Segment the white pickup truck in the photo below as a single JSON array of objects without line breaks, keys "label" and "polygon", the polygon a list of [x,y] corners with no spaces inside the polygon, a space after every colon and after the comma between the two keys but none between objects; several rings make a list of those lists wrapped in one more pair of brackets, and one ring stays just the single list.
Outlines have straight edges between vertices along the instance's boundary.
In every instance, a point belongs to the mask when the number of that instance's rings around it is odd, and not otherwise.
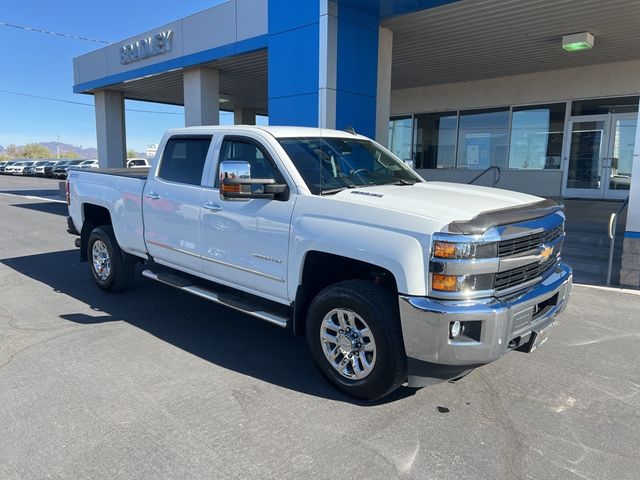
[{"label": "white pickup truck", "polygon": [[411,387],[460,378],[474,368],[493,361],[510,350],[532,351],[545,342],[556,317],[568,303],[572,279],[571,269],[560,260],[565,218],[560,203],[524,194],[485,187],[426,181],[383,147],[367,138],[352,133],[315,128],[234,126],[226,127],[194,127],[168,131],[149,170],[106,169],[71,171],[67,183],[69,233],[81,236],[76,242],[96,284],[106,291],[122,290],[132,282],[136,263],[144,263],[142,275],[306,336],[310,350],[322,373],[339,389],[355,397],[372,401],[385,396],[407,381]]}]

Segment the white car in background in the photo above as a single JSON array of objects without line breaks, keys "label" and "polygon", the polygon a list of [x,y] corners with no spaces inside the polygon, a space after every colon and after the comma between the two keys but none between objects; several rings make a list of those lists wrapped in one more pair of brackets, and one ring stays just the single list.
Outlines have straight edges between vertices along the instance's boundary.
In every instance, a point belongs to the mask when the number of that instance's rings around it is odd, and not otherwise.
[{"label": "white car in background", "polygon": [[127,160],[127,168],[150,168],[150,164],[148,160],[144,158],[132,158]]},{"label": "white car in background", "polygon": [[26,175],[31,176],[35,175],[35,170],[38,166],[42,166],[47,162],[43,160],[38,160],[40,161],[34,161],[30,166],[26,166],[24,169],[23,175]]},{"label": "white car in background", "polygon": [[75,168],[88,169],[95,168],[99,168],[99,163],[97,159],[87,159],[89,160],[85,160],[75,167]]},{"label": "white car in background", "polygon": [[41,164],[36,166],[34,170],[34,174],[37,176],[45,176],[46,171],[45,169],[46,167],[50,167],[50,171],[58,162],[58,160],[53,160],[49,161],[45,161],[45,162]]},{"label": "white car in background", "polygon": [[13,175],[15,171],[15,169],[23,165],[25,163],[22,161],[17,161],[19,162],[15,162],[5,168],[5,174]]},{"label": "white car in background", "polygon": [[10,167],[10,173],[14,175],[21,175],[19,176],[25,175],[25,169],[32,166],[32,165],[37,162],[33,161],[27,161],[23,162],[20,162]]}]

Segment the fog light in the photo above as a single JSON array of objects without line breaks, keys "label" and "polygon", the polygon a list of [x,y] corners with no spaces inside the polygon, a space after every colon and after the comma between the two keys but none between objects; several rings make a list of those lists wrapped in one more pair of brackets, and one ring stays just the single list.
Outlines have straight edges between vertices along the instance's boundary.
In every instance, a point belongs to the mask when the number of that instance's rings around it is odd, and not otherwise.
[{"label": "fog light", "polygon": [[449,335],[450,339],[455,339],[460,336],[463,332],[464,330],[464,326],[462,322],[458,321],[454,321],[450,323],[450,331]]},{"label": "fog light", "polygon": [[434,290],[448,292],[455,292],[459,289],[457,288],[458,282],[458,277],[454,275],[450,275],[436,274],[434,273],[432,277],[432,289]]}]

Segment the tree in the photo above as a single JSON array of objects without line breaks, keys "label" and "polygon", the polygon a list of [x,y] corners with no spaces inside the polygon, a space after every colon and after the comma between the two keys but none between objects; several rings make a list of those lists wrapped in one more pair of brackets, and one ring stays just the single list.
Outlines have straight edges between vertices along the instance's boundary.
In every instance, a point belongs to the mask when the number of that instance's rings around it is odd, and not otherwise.
[{"label": "tree", "polygon": [[60,155],[62,157],[60,158],[69,159],[80,159],[81,157],[78,153],[71,151],[67,152],[65,152]]},{"label": "tree", "polygon": [[127,158],[133,158],[138,156],[137,152],[135,152],[135,150],[131,148],[130,147],[127,151]]},{"label": "tree", "polygon": [[6,148],[5,152],[8,157],[12,159],[19,158],[22,154],[21,150],[14,144],[9,144]]},{"label": "tree", "polygon": [[24,145],[22,152],[22,157],[35,159],[42,158],[52,158],[52,153],[47,147],[34,143]]}]

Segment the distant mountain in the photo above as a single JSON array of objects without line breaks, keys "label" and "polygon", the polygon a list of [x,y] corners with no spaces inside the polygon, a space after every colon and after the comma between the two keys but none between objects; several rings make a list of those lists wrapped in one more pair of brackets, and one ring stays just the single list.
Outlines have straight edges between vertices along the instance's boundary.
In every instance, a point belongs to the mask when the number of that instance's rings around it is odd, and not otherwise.
[{"label": "distant mountain", "polygon": [[86,148],[81,147],[83,146],[75,146],[70,144],[54,142],[39,142],[38,144],[47,148],[51,151],[54,158],[57,153],[57,146],[59,146],[60,154],[72,152],[78,154],[82,158],[90,159],[93,158],[97,158],[97,149],[92,147]]},{"label": "distant mountain", "polygon": [[[57,148],[59,145],[59,151],[61,156],[66,153],[72,152],[80,156],[80,158],[97,158],[97,149],[92,147],[88,148],[84,148],[82,147],[64,143],[52,142],[37,142],[37,145],[45,147],[51,152],[51,157],[54,158],[57,156]],[[0,145],[0,155],[8,155],[5,147]],[[24,145],[18,145],[16,150],[20,151],[26,146]]]}]

